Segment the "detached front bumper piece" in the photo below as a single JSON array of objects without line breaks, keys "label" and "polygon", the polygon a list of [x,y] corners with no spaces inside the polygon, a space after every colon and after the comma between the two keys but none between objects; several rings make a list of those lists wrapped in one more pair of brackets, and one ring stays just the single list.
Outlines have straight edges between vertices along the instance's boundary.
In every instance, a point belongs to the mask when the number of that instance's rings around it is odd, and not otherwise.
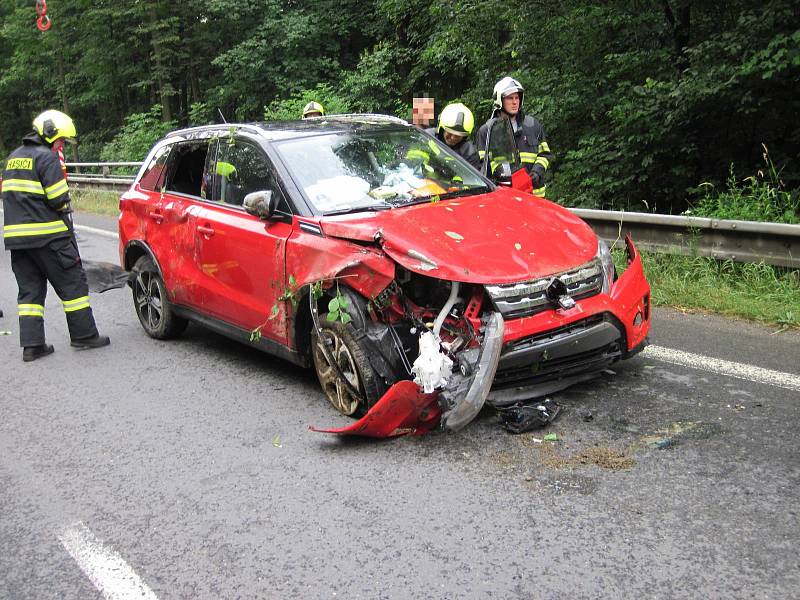
[{"label": "detached front bumper piece", "polygon": [[349,426],[342,428],[320,429],[310,426],[310,430],[318,432],[381,438],[412,434],[420,435],[427,432],[438,424],[441,413],[437,401],[437,394],[424,394],[413,381],[404,380],[394,384],[370,409],[365,416]]}]

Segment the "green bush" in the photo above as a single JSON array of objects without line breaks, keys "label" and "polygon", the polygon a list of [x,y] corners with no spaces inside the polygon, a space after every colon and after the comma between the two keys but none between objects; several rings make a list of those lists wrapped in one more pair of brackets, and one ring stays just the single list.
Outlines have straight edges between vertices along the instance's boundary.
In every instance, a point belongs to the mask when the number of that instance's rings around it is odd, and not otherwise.
[{"label": "green bush", "polygon": [[315,101],[323,105],[326,115],[346,113],[350,110],[347,101],[336,94],[328,84],[319,84],[314,88],[301,91],[285,99],[277,99],[264,108],[264,120],[271,121],[297,120],[301,118],[303,108],[309,101]]},{"label": "green bush", "polygon": [[787,191],[765,148],[764,158],[766,165],[766,172],[762,170],[740,182],[737,178],[731,165],[725,189],[718,192],[713,185],[708,183],[702,184],[705,194],[687,214],[712,218],[796,224],[800,223],[800,192],[796,190]]},{"label": "green bush", "polygon": [[139,161],[143,160],[155,142],[170,131],[177,128],[177,121],[161,122],[161,106],[153,106],[149,112],[133,114],[127,117],[119,133],[114,137],[112,141],[104,146],[101,152],[101,160],[107,162],[116,162]]}]

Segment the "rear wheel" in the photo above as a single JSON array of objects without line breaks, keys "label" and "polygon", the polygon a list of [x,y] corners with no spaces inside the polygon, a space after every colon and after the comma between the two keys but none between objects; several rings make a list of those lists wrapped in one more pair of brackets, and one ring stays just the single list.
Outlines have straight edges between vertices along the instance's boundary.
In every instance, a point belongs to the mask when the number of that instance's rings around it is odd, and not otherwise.
[{"label": "rear wheel", "polygon": [[169,299],[165,285],[152,259],[147,256],[143,256],[135,263],[134,270],[136,276],[132,286],[134,306],[141,324],[147,334],[156,339],[168,339],[180,335],[185,329],[188,323],[185,319],[177,316]]},{"label": "rear wheel", "polygon": [[[328,399],[337,411],[347,416],[362,416],[378,400],[382,392],[382,388],[379,377],[368,361],[366,353],[352,335],[352,326],[336,321],[332,322],[327,320],[327,315],[320,315],[320,327],[323,332],[312,331],[312,356],[316,372],[322,388]],[[341,379],[339,372],[361,395],[362,400],[355,396]],[[338,370],[331,364],[323,351],[323,344],[327,349],[327,353],[333,360]]]}]

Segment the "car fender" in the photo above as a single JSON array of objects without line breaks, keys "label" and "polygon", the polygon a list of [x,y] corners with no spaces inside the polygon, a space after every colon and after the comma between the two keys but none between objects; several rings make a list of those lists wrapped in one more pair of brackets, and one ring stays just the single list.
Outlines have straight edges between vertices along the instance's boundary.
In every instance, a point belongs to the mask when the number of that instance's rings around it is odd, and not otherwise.
[{"label": "car fender", "polygon": [[[150,257],[156,267],[159,276],[163,278],[163,273],[159,262],[155,254],[147,243],[142,240],[131,240],[126,245],[124,251],[124,259],[123,266],[126,271],[130,271],[142,253]],[[132,256],[136,256],[136,260],[131,259]]]}]

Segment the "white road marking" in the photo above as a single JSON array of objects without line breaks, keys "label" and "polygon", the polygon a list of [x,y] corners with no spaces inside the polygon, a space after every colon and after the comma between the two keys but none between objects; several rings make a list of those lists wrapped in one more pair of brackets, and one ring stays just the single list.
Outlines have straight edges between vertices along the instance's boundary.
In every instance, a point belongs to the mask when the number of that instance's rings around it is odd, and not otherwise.
[{"label": "white road marking", "polygon": [[706,356],[658,346],[649,346],[640,354],[644,357],[691,368],[724,375],[743,380],[775,386],[792,390],[800,391],[800,376],[778,371]]},{"label": "white road marking", "polygon": [[75,231],[91,233],[112,239],[118,239],[118,233],[98,228],[88,226],[84,225],[74,225]]},{"label": "white road marking", "polygon": [[81,521],[66,527],[58,536],[61,542],[86,575],[103,595],[106,600],[158,600],[156,596],[115,550],[105,545]]}]

